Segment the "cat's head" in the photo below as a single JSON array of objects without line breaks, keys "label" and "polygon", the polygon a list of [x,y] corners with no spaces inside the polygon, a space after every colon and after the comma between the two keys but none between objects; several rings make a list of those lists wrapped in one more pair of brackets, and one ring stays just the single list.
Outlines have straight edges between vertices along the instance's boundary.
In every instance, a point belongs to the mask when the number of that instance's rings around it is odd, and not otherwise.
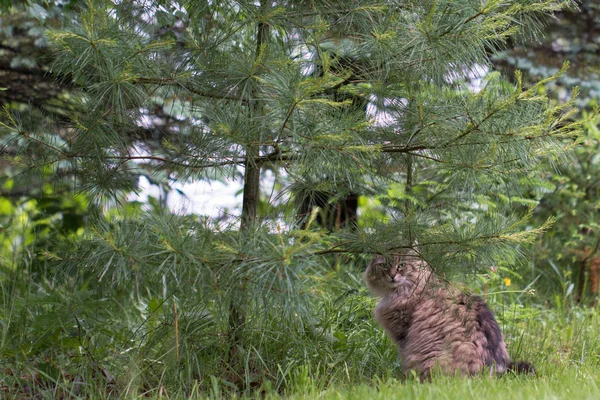
[{"label": "cat's head", "polygon": [[364,279],[369,289],[375,294],[382,297],[393,292],[408,294],[422,287],[431,274],[431,270],[427,263],[421,259],[415,251],[409,250],[402,255],[394,256],[385,256],[379,255],[374,257],[369,264],[364,275]]}]

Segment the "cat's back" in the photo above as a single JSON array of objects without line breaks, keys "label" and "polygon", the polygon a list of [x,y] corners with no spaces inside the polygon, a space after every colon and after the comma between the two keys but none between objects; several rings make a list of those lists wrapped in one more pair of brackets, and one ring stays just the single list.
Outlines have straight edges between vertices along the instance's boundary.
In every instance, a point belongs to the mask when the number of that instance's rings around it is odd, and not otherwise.
[{"label": "cat's back", "polygon": [[438,289],[421,298],[415,305],[403,347],[400,351],[405,361],[405,368],[428,371],[435,365],[451,375],[455,370],[465,374],[476,374],[486,366],[492,367],[499,372],[503,372],[509,362],[509,358],[501,331],[491,311],[480,297],[468,295],[452,289]]}]

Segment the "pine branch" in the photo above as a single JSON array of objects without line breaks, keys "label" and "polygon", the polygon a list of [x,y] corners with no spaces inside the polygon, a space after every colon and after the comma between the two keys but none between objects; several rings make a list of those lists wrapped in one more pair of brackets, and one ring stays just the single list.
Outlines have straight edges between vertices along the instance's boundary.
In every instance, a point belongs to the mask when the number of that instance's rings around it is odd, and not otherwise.
[{"label": "pine branch", "polygon": [[248,104],[248,100],[238,96],[228,94],[218,93],[205,92],[197,89],[196,88],[192,88],[173,78],[159,78],[139,77],[132,80],[133,85],[137,83],[144,84],[149,84],[161,86],[176,86],[186,90],[199,96],[219,100],[236,101],[244,104]]}]

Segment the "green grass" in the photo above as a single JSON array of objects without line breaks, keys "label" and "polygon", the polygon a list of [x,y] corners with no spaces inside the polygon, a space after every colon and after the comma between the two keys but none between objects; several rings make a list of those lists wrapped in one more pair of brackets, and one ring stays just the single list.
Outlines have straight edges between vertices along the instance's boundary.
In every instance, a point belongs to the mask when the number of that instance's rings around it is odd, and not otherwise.
[{"label": "green grass", "polygon": [[[514,359],[530,361],[536,366],[537,376],[516,375],[511,373],[500,377],[479,376],[470,378],[436,376],[429,382],[420,383],[417,379],[400,379],[396,362],[391,363],[387,372],[379,369],[375,376],[367,377],[364,370],[357,374],[357,365],[347,361],[324,374],[322,369],[310,363],[290,371],[287,384],[282,392],[276,392],[269,384],[245,395],[234,394],[215,380],[210,398],[231,397],[235,398],[300,399],[475,399],[481,400],[505,398],[512,399],[600,399],[600,313],[597,309],[576,307],[559,310],[532,305],[528,307],[516,304],[504,307],[500,304],[492,304],[505,333],[510,352]],[[354,361],[358,364],[361,358],[360,353]],[[362,358],[370,357],[366,353]]]},{"label": "green grass", "polygon": [[417,399],[445,399],[449,400],[460,399],[566,399],[570,400],[583,399],[600,399],[599,383],[600,379],[600,374],[597,368],[586,366],[563,366],[559,368],[544,369],[544,373],[537,377],[530,377],[510,376],[499,378],[482,377],[474,378],[448,377],[438,377],[431,382],[421,383],[413,381],[402,381],[391,379],[381,382],[376,380],[369,384],[347,385],[337,385],[322,391],[317,387],[307,386],[305,390],[300,390],[287,396],[267,395],[267,399],[285,398],[290,399],[342,399],[346,400],[355,399],[400,399],[404,400]]},{"label": "green grass", "polygon": [[[133,371],[129,371],[130,378],[116,377],[114,385],[107,385],[105,377],[92,367],[79,372],[78,383],[74,382],[73,376],[51,377],[74,361],[65,357],[58,369],[49,369],[37,360],[23,363],[19,378],[5,374],[0,380],[4,387],[0,397],[10,399],[28,398],[27,386],[33,390],[36,399],[54,398],[69,394],[76,399],[76,393],[87,398],[168,398],[301,399],[474,399],[480,400],[504,398],[515,399],[600,399],[600,314],[596,309],[572,308],[560,313],[554,310],[531,307],[513,306],[497,314],[506,334],[510,352],[518,359],[532,361],[538,372],[536,376],[525,376],[510,374],[500,377],[483,376],[470,378],[436,376],[429,382],[422,383],[415,379],[399,379],[397,362],[382,358],[372,377],[361,362],[374,355],[357,352],[343,362],[327,366],[322,365],[323,359],[317,359],[287,368],[282,365],[283,382],[277,385],[275,380],[267,380],[242,392],[235,388],[225,378],[212,376],[204,381],[200,381],[185,388],[159,381],[152,387],[137,387]],[[18,381],[23,385],[20,390],[11,390]],[[164,370],[165,377],[175,372]],[[127,393],[127,385],[136,389]],[[383,346],[394,347],[384,341]]]},{"label": "green grass", "polygon": [[[220,379],[214,378],[211,387],[198,387],[193,398],[314,399],[457,399],[475,399],[479,400],[504,398],[513,399],[600,399],[600,314],[598,310],[587,308],[568,308],[560,312],[552,309],[514,305],[496,313],[506,334],[509,349],[515,359],[533,362],[537,370],[537,376],[516,375],[511,373],[498,377],[482,376],[469,378],[437,376],[430,382],[420,383],[417,378],[399,379],[397,361],[390,363],[387,372],[384,365],[379,365],[378,374],[369,377],[365,370],[359,367],[361,360],[372,355],[357,353],[356,357],[329,369],[323,367],[318,359],[291,369],[286,374],[286,383],[277,390],[270,381],[245,393],[237,392]],[[170,393],[170,398],[184,398],[192,393]]]},{"label": "green grass", "polygon": [[[317,380],[307,379],[286,393],[278,393],[264,387],[248,395],[243,395],[220,391],[224,388],[204,391],[198,385],[188,392],[169,390],[164,387],[158,387],[136,395],[117,396],[104,389],[84,397],[93,399],[116,398],[136,399],[141,398],[163,398],[222,399],[226,398],[239,399],[320,399],[324,400],[398,399],[406,400],[417,399],[444,399],[448,400],[473,399],[481,400],[492,399],[562,399],[572,400],[600,398],[600,373],[597,368],[584,365],[564,366],[544,368],[544,372],[535,377],[511,376],[499,377],[477,377],[473,378],[455,377],[436,377],[430,382],[421,383],[416,380],[402,380],[390,378],[383,381],[376,378],[369,382],[357,383],[335,383],[324,389]],[[71,392],[72,385],[58,386],[60,387],[38,392],[36,398],[56,398]],[[4,392],[2,398],[27,398],[22,390],[11,394]]]},{"label": "green grass", "polygon": [[[567,300],[543,303],[536,297],[512,298],[513,293],[489,295],[487,299],[502,327],[512,359],[533,362],[538,372],[537,376],[473,377],[435,377],[431,382],[421,383],[416,379],[401,380],[396,348],[372,319],[372,310],[376,301],[363,287],[356,274],[348,274],[348,282],[340,287],[325,281],[319,300],[313,304],[312,317],[301,326],[283,328],[278,312],[248,321],[258,328],[246,331],[238,352],[239,359],[236,365],[226,364],[223,356],[227,351],[226,335],[219,334],[219,324],[209,319],[201,306],[179,300],[177,329],[174,323],[172,303],[162,306],[153,297],[141,308],[137,298],[122,296],[119,301],[93,297],[92,293],[71,291],[63,285],[28,286],[27,298],[6,296],[0,309],[4,344],[0,360],[0,399],[88,398],[93,399],[181,398],[324,399],[492,399],[505,398],[528,399],[600,399],[600,309],[571,306]],[[330,282],[341,282],[335,275]]]}]

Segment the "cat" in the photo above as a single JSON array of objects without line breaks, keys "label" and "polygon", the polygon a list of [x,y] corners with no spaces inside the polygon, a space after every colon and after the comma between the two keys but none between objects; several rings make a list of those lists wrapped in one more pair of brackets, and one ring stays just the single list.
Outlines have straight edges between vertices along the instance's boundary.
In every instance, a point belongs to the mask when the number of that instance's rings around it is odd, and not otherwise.
[{"label": "cat", "polygon": [[364,279],[368,287],[373,293],[381,298],[374,311],[375,320],[385,329],[387,334],[398,346],[404,374],[413,370],[423,379],[429,379],[433,370],[438,370],[447,375],[476,375],[486,370],[500,374],[510,370],[518,372],[534,374],[534,368],[526,362],[513,363],[509,358],[501,330],[492,313],[481,297],[466,294],[437,278],[428,264],[414,251],[408,251],[405,255],[393,257],[376,256],[372,259],[365,272]]}]

